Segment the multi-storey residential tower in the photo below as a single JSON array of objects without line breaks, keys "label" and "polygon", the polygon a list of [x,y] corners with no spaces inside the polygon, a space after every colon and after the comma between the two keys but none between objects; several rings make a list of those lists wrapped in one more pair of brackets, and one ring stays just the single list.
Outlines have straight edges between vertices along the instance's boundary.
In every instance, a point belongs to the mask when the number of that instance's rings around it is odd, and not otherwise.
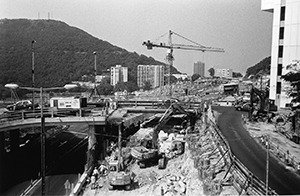
[{"label": "multi-storey residential tower", "polygon": [[291,99],[287,94],[286,90],[289,85],[285,81],[281,79],[281,76],[286,74],[289,70],[286,69],[287,65],[288,65],[300,60],[300,0],[261,0],[261,9],[265,11],[273,12],[272,44],[271,59],[270,82],[270,87],[269,98],[275,101],[275,104],[280,107],[286,107],[290,103]]},{"label": "multi-storey residential tower", "polygon": [[215,76],[225,78],[232,78],[233,72],[233,70],[231,69],[216,69],[215,72]]},{"label": "multi-storey residential tower", "polygon": [[203,79],[204,77],[205,63],[201,62],[202,61],[198,61],[194,63],[194,74],[199,74]]},{"label": "multi-storey residential tower", "polygon": [[149,81],[151,85],[152,89],[153,88],[159,87],[164,85],[164,66],[162,65],[138,65],[137,78],[137,83],[139,88],[142,88],[144,84],[145,81]]},{"label": "multi-storey residential tower", "polygon": [[127,67],[123,67],[120,65],[116,65],[115,67],[111,67],[111,82],[110,80],[111,85],[115,86],[118,82],[127,82],[128,80],[128,69]]}]

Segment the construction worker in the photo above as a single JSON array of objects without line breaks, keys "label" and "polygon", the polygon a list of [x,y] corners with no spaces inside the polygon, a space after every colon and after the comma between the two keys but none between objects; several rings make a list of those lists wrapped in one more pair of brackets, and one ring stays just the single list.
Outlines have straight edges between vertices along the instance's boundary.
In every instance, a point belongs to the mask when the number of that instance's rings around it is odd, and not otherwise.
[{"label": "construction worker", "polygon": [[207,112],[208,110],[208,105],[206,101],[205,101],[203,106],[204,108],[204,112]]},{"label": "construction worker", "polygon": [[104,164],[101,164],[99,168],[99,171],[100,175],[104,175],[108,169]]},{"label": "construction worker", "polygon": [[92,176],[95,176],[95,179],[97,179],[99,175],[99,172],[97,168],[95,167],[93,171]]}]

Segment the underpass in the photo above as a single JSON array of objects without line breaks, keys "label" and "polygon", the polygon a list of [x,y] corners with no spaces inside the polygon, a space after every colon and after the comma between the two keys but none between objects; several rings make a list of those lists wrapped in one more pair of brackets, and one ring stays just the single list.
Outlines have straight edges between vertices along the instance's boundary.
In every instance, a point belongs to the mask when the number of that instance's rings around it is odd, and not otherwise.
[{"label": "underpass", "polygon": [[[76,135],[66,132],[60,132],[60,133],[47,138],[46,143],[46,195],[62,195],[65,193],[64,184],[67,180],[71,183],[77,183],[79,173],[83,173],[86,160],[87,140],[85,135],[81,134]],[[11,183],[16,185],[2,195],[20,195],[26,188],[30,186],[30,181],[34,180],[38,181],[40,173],[40,144],[39,140],[34,140],[20,149],[19,152],[14,152],[10,157],[6,157],[6,161],[10,164],[6,164],[6,170],[10,172],[10,176],[18,176],[19,179],[11,178]],[[41,195],[40,181],[26,194],[31,195]]]}]

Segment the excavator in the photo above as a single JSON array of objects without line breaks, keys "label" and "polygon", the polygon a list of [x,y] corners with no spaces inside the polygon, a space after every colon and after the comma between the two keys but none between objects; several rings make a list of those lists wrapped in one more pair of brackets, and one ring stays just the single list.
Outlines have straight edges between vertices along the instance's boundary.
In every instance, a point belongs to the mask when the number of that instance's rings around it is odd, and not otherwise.
[{"label": "excavator", "polygon": [[[188,112],[177,103],[175,102],[170,105],[170,106],[159,120],[157,125],[154,127],[153,132],[152,139],[142,141],[140,146],[133,147],[131,150],[131,155],[138,160],[138,164],[141,168],[145,168],[147,164],[150,164],[154,162],[158,163],[158,168],[161,169],[165,169],[166,165],[166,160],[165,153],[160,151],[158,140],[158,133],[169,120],[172,116],[174,114],[184,114],[188,117],[190,124],[191,130],[193,130],[197,117],[198,119],[198,114],[194,112]],[[182,154],[184,150],[184,142],[174,141],[174,149],[176,149],[178,153],[178,154]]]},{"label": "excavator", "polygon": [[[250,119],[254,120],[258,118],[262,118],[267,117],[268,114],[273,111],[277,111],[277,107],[274,103],[273,101],[268,98],[268,94],[266,90],[260,90],[253,86],[252,87],[250,93],[250,104],[251,108],[250,113]],[[255,107],[255,103],[259,103],[257,105],[257,107]]]}]

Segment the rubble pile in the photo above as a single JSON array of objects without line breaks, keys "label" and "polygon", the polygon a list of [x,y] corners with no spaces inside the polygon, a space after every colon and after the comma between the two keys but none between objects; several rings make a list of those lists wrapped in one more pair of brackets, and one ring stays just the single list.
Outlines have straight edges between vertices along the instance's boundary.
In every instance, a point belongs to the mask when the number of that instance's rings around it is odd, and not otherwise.
[{"label": "rubble pile", "polygon": [[[219,143],[216,136],[213,131],[200,120],[196,121],[195,130],[191,133],[189,128],[183,130],[182,135],[180,132],[168,133],[161,131],[158,136],[159,146],[160,153],[164,153],[167,160],[166,169],[161,169],[155,165],[151,165],[141,169],[135,159],[130,160],[128,167],[134,175],[133,187],[128,191],[123,190],[109,191],[106,184],[108,183],[104,176],[103,181],[98,189],[85,192],[84,195],[152,195],[163,196],[184,195],[188,196],[199,195],[219,195],[225,193],[229,195],[238,195],[232,186],[227,185],[224,178],[225,174],[226,159],[222,154],[224,151]],[[153,128],[141,128],[135,135],[131,137],[129,142],[125,151],[122,150],[123,157],[132,154],[132,149],[139,144],[146,138],[152,137]]]},{"label": "rubble pile", "polygon": [[[155,188],[159,190],[160,188],[161,195],[185,195],[187,187],[186,186],[186,178],[180,175],[168,174],[159,179],[159,183],[157,184]],[[159,192],[158,190],[157,192]]]},{"label": "rubble pile", "polygon": [[225,151],[220,144],[216,137],[214,132],[211,127],[201,126],[200,120],[196,126],[197,130],[198,128],[198,133],[189,136],[188,141],[188,145],[191,152],[192,157],[194,161],[194,166],[198,171],[198,177],[203,183],[203,193],[206,195],[219,195],[223,190],[223,184],[226,179],[223,179],[225,175],[226,159],[223,155]]},{"label": "rubble pile", "polygon": [[157,182],[158,174],[158,173],[154,171],[151,171],[147,172],[143,172],[138,175],[135,177],[135,181],[137,182],[139,188],[143,187],[143,186],[155,184]]}]

